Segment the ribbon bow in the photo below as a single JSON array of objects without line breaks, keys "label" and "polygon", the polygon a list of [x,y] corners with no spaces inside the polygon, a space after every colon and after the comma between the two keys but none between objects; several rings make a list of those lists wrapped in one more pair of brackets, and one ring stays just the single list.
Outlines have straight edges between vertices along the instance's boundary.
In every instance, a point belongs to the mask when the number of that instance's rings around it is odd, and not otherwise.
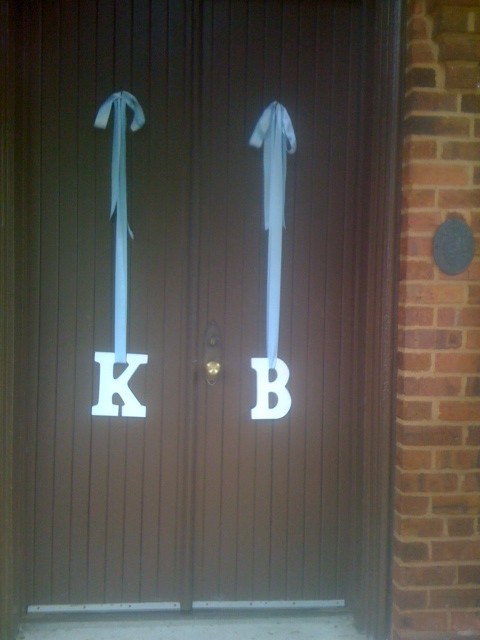
[{"label": "ribbon bow", "polygon": [[133,112],[133,117],[130,127],[131,131],[136,131],[144,125],[145,121],[144,113],[137,99],[131,94],[125,91],[120,91],[112,94],[99,108],[94,124],[95,128],[106,129],[113,104],[114,110],[114,118],[111,177],[111,198],[110,219],[116,213],[115,284],[115,362],[126,363],[127,347],[127,322],[128,268],[127,241],[129,235],[133,240],[133,234],[128,224],[127,207],[126,162],[126,109],[127,105]]},{"label": "ribbon bow", "polygon": [[275,101],[266,108],[259,119],[249,140],[250,145],[259,148],[263,145],[264,191],[264,220],[265,228],[268,232],[267,310],[266,324],[267,338],[267,354],[270,368],[275,368],[277,359],[279,332],[279,327],[281,283],[282,241],[282,230],[285,225],[284,211],[285,199],[286,167],[286,152],[294,153],[296,149],[296,139],[291,120],[286,108],[279,103]]}]

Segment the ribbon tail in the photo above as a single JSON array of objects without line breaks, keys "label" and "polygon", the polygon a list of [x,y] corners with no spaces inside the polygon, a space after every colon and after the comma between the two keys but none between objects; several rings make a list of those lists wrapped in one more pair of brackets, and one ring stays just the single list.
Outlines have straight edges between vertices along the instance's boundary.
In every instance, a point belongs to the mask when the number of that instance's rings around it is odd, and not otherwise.
[{"label": "ribbon tail", "polygon": [[128,236],[133,237],[132,231],[128,223],[127,204],[126,161],[126,106],[133,110],[133,117],[130,129],[135,131],[142,127],[145,121],[144,113],[136,98],[130,93],[123,91],[112,94],[99,108],[94,124],[95,128],[106,128],[113,104],[114,108],[114,118],[112,152],[111,181],[111,197],[110,218],[116,211],[115,240],[115,273],[114,296],[114,347],[116,363],[127,363],[128,288]]},{"label": "ribbon tail", "polygon": [[115,307],[114,330],[114,341],[115,363],[126,363],[127,351],[127,319],[128,297],[128,248],[126,228],[120,219],[117,218],[116,232],[115,269]]},{"label": "ribbon tail", "polygon": [[267,309],[266,322],[267,344],[267,355],[270,369],[275,369],[277,358],[279,337],[280,315],[281,285],[282,247],[282,229],[281,225],[275,224],[269,229],[268,244],[267,294]]},{"label": "ribbon tail", "polygon": [[264,195],[264,224],[268,234],[267,292],[266,301],[266,332],[267,354],[270,368],[275,369],[277,360],[279,336],[281,289],[282,254],[282,237],[285,224],[284,212],[286,175],[286,163],[287,141],[289,154],[296,150],[296,138],[290,118],[286,109],[279,102],[272,102],[263,112],[254,129],[249,141],[250,146],[259,147],[263,145]]}]

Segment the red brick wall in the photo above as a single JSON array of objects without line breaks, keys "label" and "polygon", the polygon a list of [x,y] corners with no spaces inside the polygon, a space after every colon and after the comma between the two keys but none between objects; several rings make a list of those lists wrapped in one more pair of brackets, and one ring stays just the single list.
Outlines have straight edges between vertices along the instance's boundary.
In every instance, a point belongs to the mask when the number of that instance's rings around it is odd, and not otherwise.
[{"label": "red brick wall", "polygon": [[[399,360],[393,592],[393,639],[442,639],[480,637],[480,259],[479,255],[480,225],[480,0],[409,0],[408,6],[403,190],[399,300]],[[439,224],[449,217],[461,217],[475,233],[477,254],[469,268],[460,275],[447,276],[438,269],[432,257],[432,238]]]}]

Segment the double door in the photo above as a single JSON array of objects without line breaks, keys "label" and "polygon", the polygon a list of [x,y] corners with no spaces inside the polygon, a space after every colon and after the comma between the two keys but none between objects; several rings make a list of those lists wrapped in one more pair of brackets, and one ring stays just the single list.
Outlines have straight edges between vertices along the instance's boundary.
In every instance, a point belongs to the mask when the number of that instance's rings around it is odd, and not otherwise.
[{"label": "double door", "polygon": [[[30,596],[31,606],[156,604],[171,608],[342,603],[347,600],[357,464],[358,310],[362,300],[358,271],[363,215],[357,204],[361,65],[360,3],[280,0],[125,1],[70,2],[28,4],[31,61],[29,117],[32,281],[32,365],[38,373],[32,381]],[[144,109],[147,124],[138,132],[128,133],[127,164],[129,221],[135,237],[129,244],[128,352],[149,356],[130,379],[130,388],[147,412],[143,418],[93,416],[91,409],[98,399],[99,369],[93,354],[113,351],[113,226],[109,220],[111,132],[92,128],[96,109],[114,89],[133,92]],[[267,234],[263,224],[263,153],[247,143],[264,108],[276,99],[290,114],[297,140],[297,153],[288,157],[283,242],[279,356],[289,368],[290,411],[279,419],[252,420],[251,411],[257,401],[257,377],[251,359],[266,357]],[[211,385],[204,368],[212,330],[218,340],[219,374]]]}]

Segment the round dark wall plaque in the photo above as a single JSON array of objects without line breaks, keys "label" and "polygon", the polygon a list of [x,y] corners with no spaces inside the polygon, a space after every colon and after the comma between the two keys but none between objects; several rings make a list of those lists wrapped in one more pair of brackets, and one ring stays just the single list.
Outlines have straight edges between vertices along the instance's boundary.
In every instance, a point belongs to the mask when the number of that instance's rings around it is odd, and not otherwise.
[{"label": "round dark wall plaque", "polygon": [[441,224],[436,231],[433,242],[433,255],[436,263],[441,270],[449,275],[455,275],[460,273],[468,267],[473,257],[475,246],[473,235],[470,228],[463,220],[457,219],[450,219]]}]

